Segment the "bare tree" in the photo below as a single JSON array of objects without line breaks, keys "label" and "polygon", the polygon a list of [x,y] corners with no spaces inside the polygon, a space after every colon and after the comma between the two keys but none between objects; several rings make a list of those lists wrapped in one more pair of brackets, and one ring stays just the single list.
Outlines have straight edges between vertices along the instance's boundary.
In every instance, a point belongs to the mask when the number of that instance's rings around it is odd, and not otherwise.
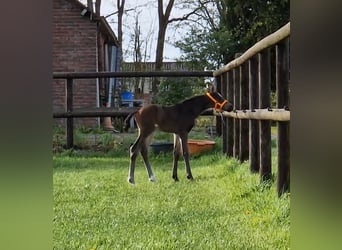
[{"label": "bare tree", "polygon": [[[123,33],[123,29],[122,31],[123,25],[123,17],[125,4],[125,0],[117,0],[118,18],[118,37],[119,47],[122,53],[122,49]],[[121,62],[122,60],[122,54],[121,56]]]},{"label": "bare tree", "polygon": [[101,0],[96,0],[95,3],[95,13],[97,16],[101,16],[100,7],[101,9]]},{"label": "bare tree", "polygon": [[[133,55],[134,65],[135,71],[142,71],[142,54],[141,52],[142,48],[141,33],[139,21],[139,14],[137,14],[135,22],[134,37],[134,48]],[[139,87],[141,79],[142,78],[139,77],[135,78],[134,89],[135,94],[140,94]]]},{"label": "bare tree", "polygon": [[[155,66],[155,70],[158,71],[162,70],[165,39],[166,32],[168,25],[173,22],[179,22],[187,20],[193,15],[197,13],[203,6],[203,4],[195,5],[196,1],[191,0],[187,1],[183,1],[180,5],[185,5],[188,9],[190,5],[193,9],[181,17],[174,18],[170,18],[171,12],[175,4],[175,0],[169,0],[166,6],[165,13],[164,10],[164,4],[163,0],[158,0],[158,16],[159,26],[157,42],[156,51]],[[159,80],[157,78],[152,81],[152,91],[155,95],[157,93],[158,89]]]},{"label": "bare tree", "polygon": [[[165,38],[167,26],[169,22],[169,19],[174,3],[175,0],[169,0],[165,12],[164,11],[164,5],[163,0],[158,0],[158,13],[159,27],[157,41],[156,52],[155,65],[155,69],[156,71],[160,71],[162,69],[164,48]],[[157,93],[158,89],[157,85],[159,84],[159,80],[158,79],[154,79],[152,83],[152,91],[155,95]]]},{"label": "bare tree", "polygon": [[[141,11],[137,11],[135,18],[135,26],[133,31],[131,34],[131,39],[130,41],[133,46],[131,52],[134,64],[134,71],[142,71],[146,70],[145,64],[144,64],[149,56],[152,44],[151,40],[153,35],[153,26],[151,23],[150,28],[147,32],[146,36],[142,36],[140,24],[140,20],[139,18]],[[146,78],[142,77],[136,77],[134,87],[135,93],[139,98],[143,98],[143,95]]]},{"label": "bare tree", "polygon": [[124,25],[123,21],[123,17],[127,12],[135,10],[135,8],[125,9],[125,0],[117,0],[116,6],[117,10],[105,16],[105,18],[108,18],[109,17],[117,14],[117,22],[116,22],[112,20],[110,23],[117,23],[117,31],[118,45],[120,53],[120,59],[119,57],[120,63],[123,61],[123,29]]},{"label": "bare tree", "polygon": [[87,0],[87,6],[90,12],[93,13],[94,13],[93,2],[92,0]]},{"label": "bare tree", "polygon": [[95,0],[95,12],[94,9],[94,5],[93,0],[87,0],[87,4],[88,8],[91,13],[95,13],[96,15],[100,16],[101,0]]}]

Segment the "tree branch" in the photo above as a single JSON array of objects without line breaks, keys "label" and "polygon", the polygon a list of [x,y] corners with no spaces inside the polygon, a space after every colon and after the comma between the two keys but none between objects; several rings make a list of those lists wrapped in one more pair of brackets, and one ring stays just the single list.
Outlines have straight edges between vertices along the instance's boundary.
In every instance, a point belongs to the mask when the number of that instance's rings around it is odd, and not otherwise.
[{"label": "tree branch", "polygon": [[216,27],[215,23],[213,19],[210,15],[210,12],[209,14],[208,8],[205,7],[205,4],[209,3],[207,2],[201,3],[203,2],[199,1],[201,9],[202,9],[205,14],[205,16],[208,18],[206,18],[209,24],[210,24],[212,28],[215,28]]},{"label": "tree branch", "polygon": [[[107,18],[113,15],[118,14],[119,11],[115,11],[115,12],[109,14],[104,17]],[[135,8],[131,8],[131,9],[124,10],[125,14],[126,13],[130,11],[135,10]]]},{"label": "tree branch", "polygon": [[200,11],[200,7],[199,7],[194,10],[190,12],[182,17],[176,18],[172,18],[168,20],[168,23],[175,22],[183,21],[188,20],[190,16],[196,14],[199,9]]},{"label": "tree branch", "polygon": [[166,20],[168,20],[173,6],[174,4],[174,0],[170,0],[168,3],[165,13],[164,18],[165,16]]},{"label": "tree branch", "polygon": [[[168,23],[175,22],[179,22],[187,20],[193,15],[195,15],[205,19],[214,29],[216,27],[215,23],[212,17],[211,17],[207,7],[206,6],[207,4],[212,3],[212,0],[203,1],[199,0],[198,1],[199,6],[197,7],[192,11],[188,13],[182,17],[175,18],[171,18],[168,22]],[[198,12],[203,12],[203,15],[202,15]]]}]

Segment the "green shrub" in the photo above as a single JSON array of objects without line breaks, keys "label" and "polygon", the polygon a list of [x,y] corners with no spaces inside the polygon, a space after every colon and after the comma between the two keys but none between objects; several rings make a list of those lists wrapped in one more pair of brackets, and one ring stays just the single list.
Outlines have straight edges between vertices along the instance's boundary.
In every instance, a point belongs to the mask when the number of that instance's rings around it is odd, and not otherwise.
[{"label": "green shrub", "polygon": [[204,84],[200,80],[196,79],[188,78],[170,78],[163,80],[159,87],[159,91],[154,97],[152,102],[164,105],[171,105],[179,102],[191,97],[199,92],[202,88]]}]

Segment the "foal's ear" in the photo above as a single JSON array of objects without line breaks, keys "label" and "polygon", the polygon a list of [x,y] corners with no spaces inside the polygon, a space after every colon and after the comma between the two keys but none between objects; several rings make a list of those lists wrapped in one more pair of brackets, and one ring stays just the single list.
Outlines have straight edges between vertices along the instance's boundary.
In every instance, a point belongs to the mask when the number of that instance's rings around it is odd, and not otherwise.
[{"label": "foal's ear", "polygon": [[213,93],[216,92],[216,88],[215,84],[211,83],[212,84],[208,84],[208,91],[209,93]]}]

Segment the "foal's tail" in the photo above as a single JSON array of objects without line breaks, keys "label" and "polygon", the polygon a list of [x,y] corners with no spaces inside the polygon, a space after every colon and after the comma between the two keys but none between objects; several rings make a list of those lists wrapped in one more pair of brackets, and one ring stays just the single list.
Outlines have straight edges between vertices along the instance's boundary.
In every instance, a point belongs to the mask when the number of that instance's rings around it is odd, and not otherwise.
[{"label": "foal's tail", "polygon": [[130,120],[133,115],[136,115],[134,114],[138,111],[135,111],[131,113],[125,118],[124,123],[125,124],[124,131],[127,132],[130,125]]}]

